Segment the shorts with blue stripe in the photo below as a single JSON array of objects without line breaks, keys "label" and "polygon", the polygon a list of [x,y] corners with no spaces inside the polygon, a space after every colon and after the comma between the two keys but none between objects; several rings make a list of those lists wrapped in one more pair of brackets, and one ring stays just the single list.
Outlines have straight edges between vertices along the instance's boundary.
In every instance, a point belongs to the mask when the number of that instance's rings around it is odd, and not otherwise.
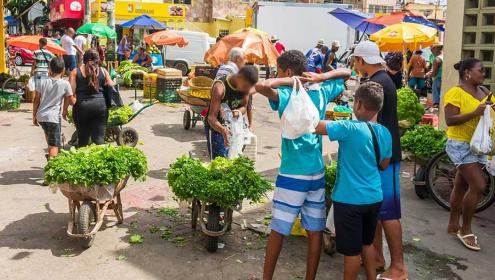
[{"label": "shorts with blue stripe", "polygon": [[290,235],[295,220],[300,213],[301,215],[303,228],[309,231],[320,231],[324,229],[326,224],[325,209],[325,181],[324,172],[320,172],[312,175],[289,175],[279,174],[276,181],[276,186],[273,199],[271,229],[283,235]]}]

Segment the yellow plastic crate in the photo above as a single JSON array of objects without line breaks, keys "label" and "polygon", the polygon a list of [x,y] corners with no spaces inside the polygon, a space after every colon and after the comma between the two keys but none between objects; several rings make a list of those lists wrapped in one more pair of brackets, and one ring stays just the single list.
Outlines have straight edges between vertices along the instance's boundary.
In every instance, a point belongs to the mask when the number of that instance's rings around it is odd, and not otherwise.
[{"label": "yellow plastic crate", "polygon": [[158,74],[152,73],[148,73],[143,76],[143,82],[144,86],[148,86],[149,87],[151,83],[151,87],[156,88],[157,78],[158,78]]}]

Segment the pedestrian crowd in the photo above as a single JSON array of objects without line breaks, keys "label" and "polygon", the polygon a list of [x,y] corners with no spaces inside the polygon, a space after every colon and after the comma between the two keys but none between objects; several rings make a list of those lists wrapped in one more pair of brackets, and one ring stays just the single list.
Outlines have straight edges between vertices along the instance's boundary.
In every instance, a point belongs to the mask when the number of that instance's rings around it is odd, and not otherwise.
[{"label": "pedestrian crowd", "polygon": [[[326,105],[339,99],[352,72],[348,69],[338,68],[340,43],[334,40],[328,49],[322,39],[305,54],[296,50],[286,50],[276,37],[272,37],[272,42],[280,54],[277,60],[277,77],[259,81],[257,68],[247,64],[243,48],[233,48],[230,52],[229,61],[220,67],[211,90],[211,100],[205,120],[205,131],[210,158],[227,157],[231,135],[226,123],[231,119],[247,115],[247,124],[252,127],[252,96],[257,93],[267,98],[271,109],[276,112],[283,123],[294,91],[306,90],[321,120],[313,128],[313,132],[294,138],[281,137],[281,160],[273,200],[271,231],[267,244],[264,267],[264,279],[272,279],[283,244],[284,237],[289,235],[296,219],[300,216],[303,228],[308,232],[308,245],[306,279],[315,279],[319,263],[323,232],[326,228],[324,161],[322,155],[324,138],[339,144],[337,177],[332,196],[336,246],[338,252],[344,255],[344,279],[356,279],[362,265],[368,279],[408,279],[408,272],[404,262],[401,219],[400,182],[399,178],[402,158],[397,112],[397,89],[402,86],[403,54],[391,53],[383,59],[377,44],[366,40],[354,46],[351,63],[353,70],[366,79],[355,91],[353,109],[356,120],[325,121]],[[35,61],[32,71],[36,76],[36,93],[33,108],[33,124],[43,127],[48,147],[47,159],[56,156],[60,147],[61,117],[67,119],[69,106],[73,105],[73,118],[76,126],[80,147],[90,143],[103,144],[108,114],[108,93],[114,85],[107,70],[101,67],[103,59],[97,43],[85,52],[86,38],[82,36],[73,37],[75,31],[69,28],[60,40],[66,52],[62,60],[46,50],[46,39],[40,39],[40,50],[34,53]],[[447,92],[443,101],[448,129],[447,153],[458,168],[451,200],[452,209],[447,231],[459,238],[466,247],[475,250],[480,249],[477,237],[471,230],[472,216],[486,184],[482,169],[487,157],[475,155],[469,150],[469,142],[479,119],[486,106],[492,106],[489,91],[483,87],[484,69],[481,61],[471,58],[454,65],[459,72],[460,84]],[[441,46],[433,46],[431,58],[427,63],[419,51],[415,52],[407,63],[406,76],[407,84],[419,94],[424,94],[427,78],[432,78],[433,104],[439,106],[443,63]],[[145,67],[151,63],[145,48],[140,48],[133,61]],[[128,41],[124,35],[118,47],[120,60],[128,57]],[[382,243],[385,234],[391,259],[387,268]],[[66,70],[69,74],[69,82],[62,78]]]}]

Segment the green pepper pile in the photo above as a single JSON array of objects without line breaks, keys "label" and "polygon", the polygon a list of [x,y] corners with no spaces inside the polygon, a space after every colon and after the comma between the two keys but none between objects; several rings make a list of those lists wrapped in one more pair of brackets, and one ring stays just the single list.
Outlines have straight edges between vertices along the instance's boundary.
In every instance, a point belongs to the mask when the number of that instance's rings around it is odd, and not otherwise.
[{"label": "green pepper pile", "polygon": [[410,126],[415,124],[419,122],[424,114],[425,110],[423,106],[419,101],[418,97],[412,89],[406,87],[398,90],[397,93],[397,110],[399,122],[402,122],[406,126]]},{"label": "green pepper pile", "polygon": [[60,154],[48,162],[44,169],[45,175],[45,181],[49,183],[69,183],[75,185],[93,186],[94,185],[108,185],[117,183],[126,177],[131,176],[136,180],[144,180],[148,170],[147,159],[143,152],[139,149],[126,146],[120,146],[116,147],[108,145],[94,145],[78,149],[73,148],[69,151],[62,150]]},{"label": "green pepper pile", "polygon": [[401,146],[403,151],[411,153],[415,157],[423,159],[428,159],[445,149],[447,138],[445,131],[437,129],[430,125],[417,125],[406,132],[401,138]]},{"label": "green pepper pile", "polygon": [[221,157],[216,158],[209,164],[204,164],[198,160],[183,156],[177,159],[171,166],[167,176],[168,181],[172,191],[180,200],[184,200],[195,198],[206,202],[215,203],[221,207],[228,208],[235,207],[238,203],[244,199],[248,199],[255,203],[259,203],[265,197],[265,193],[272,189],[272,185],[255,171],[253,162],[245,157],[240,157],[232,160]]}]

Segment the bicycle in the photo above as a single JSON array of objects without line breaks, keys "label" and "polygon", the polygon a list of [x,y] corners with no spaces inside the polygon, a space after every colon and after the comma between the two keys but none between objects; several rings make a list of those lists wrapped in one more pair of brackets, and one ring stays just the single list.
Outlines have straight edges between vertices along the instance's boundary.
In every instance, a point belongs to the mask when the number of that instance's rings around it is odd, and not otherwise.
[{"label": "bicycle", "polygon": [[[457,168],[450,159],[445,151],[442,151],[430,159],[427,165],[426,170],[423,174],[428,192],[433,199],[442,207],[450,212],[450,196],[454,186],[454,181]],[[495,178],[484,169],[485,178],[487,183],[485,190],[481,199],[476,208],[476,213],[480,212],[486,209],[495,202]]]}]

